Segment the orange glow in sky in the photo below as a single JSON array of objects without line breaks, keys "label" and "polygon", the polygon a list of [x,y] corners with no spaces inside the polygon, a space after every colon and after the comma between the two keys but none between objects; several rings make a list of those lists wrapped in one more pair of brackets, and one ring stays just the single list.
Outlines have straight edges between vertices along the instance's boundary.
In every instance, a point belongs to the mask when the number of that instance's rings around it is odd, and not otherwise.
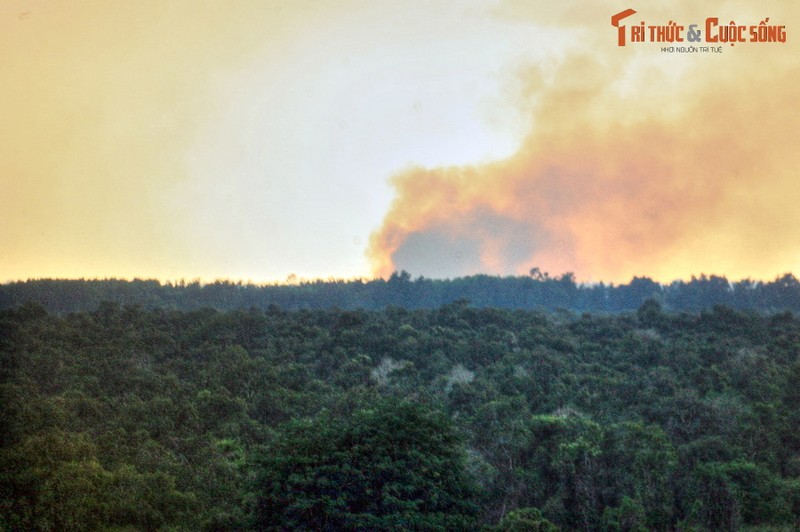
[{"label": "orange glow in sky", "polygon": [[[238,0],[228,2],[60,0],[6,0],[0,4],[0,282],[24,278],[135,277],[280,281],[292,274],[305,278],[386,275],[400,268],[432,278],[476,273],[517,274],[536,266],[552,273],[575,272],[579,280],[626,281],[636,274],[667,281],[704,272],[763,279],[797,269],[800,247],[798,104],[800,12],[792,3],[697,2],[539,1],[402,2]],[[787,27],[787,43],[740,43],[717,54],[664,53],[654,42],[620,48],[609,17],[629,7],[638,10],[629,23],[697,22],[713,16],[754,25],[766,17]]]}]

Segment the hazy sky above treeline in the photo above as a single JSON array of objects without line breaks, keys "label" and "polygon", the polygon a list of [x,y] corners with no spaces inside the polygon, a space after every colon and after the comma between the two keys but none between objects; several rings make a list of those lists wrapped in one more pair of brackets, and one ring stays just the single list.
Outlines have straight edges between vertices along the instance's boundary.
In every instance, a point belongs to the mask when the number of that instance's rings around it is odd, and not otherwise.
[{"label": "hazy sky above treeline", "polygon": [[[765,279],[796,268],[800,254],[798,107],[800,7],[791,2],[664,2],[475,0],[466,2],[320,1],[74,0],[6,0],[0,4],[0,281],[41,277],[129,277],[282,280],[293,274],[305,278],[386,276],[397,268],[434,278],[476,273],[517,274],[536,266],[555,275],[571,270],[579,280],[623,282],[638,274],[665,281],[704,272]],[[669,53],[658,43],[632,43],[620,48],[610,17],[629,7],[637,11],[626,24],[701,24],[710,16],[741,25],[785,25],[787,42],[724,44],[721,52]]]}]

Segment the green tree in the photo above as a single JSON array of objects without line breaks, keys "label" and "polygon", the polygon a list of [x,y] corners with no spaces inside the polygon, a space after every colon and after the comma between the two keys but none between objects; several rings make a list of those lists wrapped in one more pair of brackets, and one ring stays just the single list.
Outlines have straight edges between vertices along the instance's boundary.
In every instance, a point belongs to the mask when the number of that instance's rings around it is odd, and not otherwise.
[{"label": "green tree", "polygon": [[602,528],[607,531],[620,532],[647,532],[648,528],[644,525],[645,521],[645,509],[638,500],[623,496],[619,507],[608,507],[604,512],[602,518]]},{"label": "green tree", "polygon": [[535,473],[531,483],[536,493],[533,503],[540,506],[546,515],[564,528],[591,530],[597,528],[600,516],[600,470],[602,455],[601,443],[603,435],[601,426],[582,414],[565,408],[554,415],[538,415],[532,417],[530,427],[531,432],[528,465]]},{"label": "green tree", "polygon": [[475,526],[476,509],[470,501],[474,488],[464,472],[464,458],[458,439],[445,418],[418,405],[406,402],[384,401],[372,408],[359,410],[347,419],[322,415],[311,421],[290,423],[282,436],[267,451],[261,463],[255,524],[259,529],[370,530],[446,530],[468,529]]},{"label": "green tree", "polygon": [[[656,426],[645,426],[639,423],[625,422],[608,428],[604,443],[603,466],[607,479],[604,484],[610,492],[605,495],[607,505],[619,506],[620,513],[630,508],[633,500],[642,509],[643,521],[646,516],[646,529],[668,530],[672,524],[672,513],[673,499],[671,482],[677,466],[677,454],[662,430]],[[621,513],[618,518],[624,522]],[[622,529],[626,529],[623,523]]]},{"label": "green tree", "polygon": [[729,477],[724,464],[717,463],[699,464],[696,469],[693,478],[693,491],[692,496],[693,502],[689,517],[689,523],[699,525],[710,530],[729,531],[738,530],[741,523],[741,506],[736,486]]},{"label": "green tree", "polygon": [[559,530],[557,526],[545,518],[538,508],[521,508],[512,511],[505,515],[501,521],[495,529],[498,532],[556,532]]}]

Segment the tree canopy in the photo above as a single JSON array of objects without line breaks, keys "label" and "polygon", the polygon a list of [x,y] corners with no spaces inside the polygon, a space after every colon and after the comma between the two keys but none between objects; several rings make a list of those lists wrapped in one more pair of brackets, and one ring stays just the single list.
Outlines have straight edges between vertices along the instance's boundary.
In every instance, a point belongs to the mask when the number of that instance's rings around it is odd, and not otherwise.
[{"label": "tree canopy", "polygon": [[180,310],[105,303],[89,311],[59,314],[29,302],[0,314],[0,530],[115,530],[374,529],[481,530],[673,530],[796,529],[800,524],[800,321],[792,312],[758,313],[721,306],[695,313],[671,312],[654,300],[627,314],[601,314],[478,308],[462,300],[432,309],[330,310]]},{"label": "tree canopy", "polygon": [[265,451],[260,470],[256,526],[265,529],[362,530],[466,530],[475,527],[477,508],[473,502],[474,490],[465,474],[462,448],[447,418],[433,413],[417,404],[384,400],[367,409],[360,409],[343,418],[325,414],[311,421],[292,423],[277,441]]},{"label": "tree canopy", "polygon": [[478,307],[535,310],[551,310],[564,309],[577,312],[614,313],[635,311],[646,301],[653,300],[666,310],[695,312],[721,305],[740,310],[756,310],[764,312],[800,311],[800,281],[791,274],[782,275],[771,281],[755,281],[748,279],[732,281],[717,275],[694,277],[690,280],[660,284],[646,277],[635,277],[628,284],[578,283],[570,272],[554,278],[533,268],[530,276],[503,277],[480,275],[444,280],[411,277],[407,272],[396,273],[387,280],[318,280],[289,284],[258,285],[224,281],[203,284],[198,281],[163,283],[153,280],[68,280],[40,279],[0,284],[0,310],[16,308],[26,303],[36,303],[51,312],[62,313],[94,310],[104,302],[140,306],[147,309],[165,308],[189,311],[207,308],[220,310],[269,309],[272,305],[285,309],[326,309],[331,308],[377,310],[392,306],[410,309],[432,309],[462,300]]}]

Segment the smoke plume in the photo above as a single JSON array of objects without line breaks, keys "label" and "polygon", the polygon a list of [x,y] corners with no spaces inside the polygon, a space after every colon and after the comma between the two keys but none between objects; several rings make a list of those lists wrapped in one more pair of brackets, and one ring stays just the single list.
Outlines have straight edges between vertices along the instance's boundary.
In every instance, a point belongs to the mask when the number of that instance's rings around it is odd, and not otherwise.
[{"label": "smoke plume", "polygon": [[[368,251],[374,274],[384,277],[399,269],[431,277],[449,277],[473,273],[524,274],[534,266],[554,274],[573,271],[579,280],[623,282],[638,274],[665,281],[701,273],[719,273],[734,277],[769,277],[794,269],[800,252],[800,188],[796,88],[800,79],[800,64],[793,33],[800,30],[796,7],[773,7],[762,13],[731,2],[711,8],[676,4],[671,12],[633,5],[639,12],[630,19],[655,24],[704,21],[706,17],[738,17],[738,23],[757,24],[765,17],[787,26],[787,43],[742,43],[714,52],[687,54],[662,52],[659,43],[619,47],[609,17],[621,9],[617,3],[607,3],[586,13],[577,13],[569,2],[564,9],[530,16],[536,24],[570,26],[571,41],[551,65],[528,65],[521,74],[520,109],[530,109],[530,132],[514,155],[506,160],[473,166],[411,169],[391,178],[396,197],[380,228],[373,234]],[[509,4],[505,14],[520,15],[526,7]]]}]

